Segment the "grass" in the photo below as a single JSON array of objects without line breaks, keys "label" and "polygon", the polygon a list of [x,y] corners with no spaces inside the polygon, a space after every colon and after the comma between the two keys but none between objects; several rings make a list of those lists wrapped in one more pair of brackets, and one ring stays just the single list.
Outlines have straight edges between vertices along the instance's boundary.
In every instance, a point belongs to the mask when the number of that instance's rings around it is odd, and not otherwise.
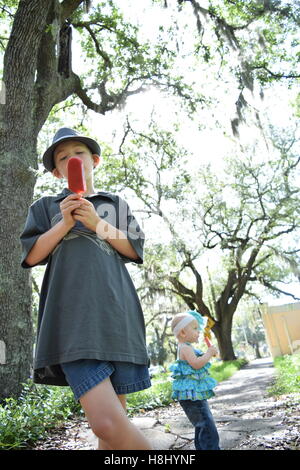
[{"label": "grass", "polygon": [[172,391],[172,385],[170,380],[168,374],[160,374],[160,376],[164,375],[165,377],[164,381],[160,383],[160,379],[156,379],[152,380],[152,387],[146,390],[134,393],[127,396],[127,410],[129,416],[133,416],[137,412],[144,411],[163,406],[169,405],[172,401],[171,395]]},{"label": "grass", "polygon": [[[19,398],[8,398],[0,407],[0,449],[20,449],[32,446],[37,440],[46,438],[49,431],[65,421],[71,419],[73,415],[82,413],[81,407],[74,399],[71,390],[67,387],[54,387],[37,385],[29,381],[24,386],[22,394]],[[130,417],[140,411],[168,405],[173,402],[171,397],[172,385],[169,373],[163,373],[155,377],[152,381],[152,387],[143,391],[130,394],[127,398],[128,413]],[[219,382],[228,378],[246,363],[245,359],[225,362],[213,362],[211,369],[211,375]]]},{"label": "grass", "polygon": [[233,361],[218,362],[214,362],[211,367],[210,372],[213,378],[219,382],[221,382],[229,378],[242,367],[248,362],[244,359],[237,359]]},{"label": "grass", "polygon": [[298,393],[300,392],[300,353],[296,353],[292,355],[287,355],[275,358],[274,363],[276,370],[276,380],[273,386],[268,390],[271,395],[276,396],[287,394]]}]

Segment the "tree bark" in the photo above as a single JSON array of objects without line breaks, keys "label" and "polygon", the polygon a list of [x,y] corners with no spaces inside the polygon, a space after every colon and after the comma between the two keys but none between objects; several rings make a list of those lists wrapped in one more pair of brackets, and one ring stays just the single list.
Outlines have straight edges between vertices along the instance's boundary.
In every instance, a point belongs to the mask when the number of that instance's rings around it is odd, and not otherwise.
[{"label": "tree bark", "polygon": [[214,325],[212,329],[216,337],[218,344],[219,352],[220,356],[223,361],[230,361],[236,359],[235,353],[233,347],[231,335],[232,331],[232,323],[233,315],[225,315],[222,322],[218,322]]},{"label": "tree bark", "polygon": [[4,104],[0,105],[0,212],[2,216],[0,231],[0,303],[1,307],[0,328],[0,340],[5,351],[0,357],[0,399],[11,396],[18,396],[22,388],[22,384],[30,377],[33,360],[32,350],[33,340],[31,313],[31,288],[30,271],[20,267],[21,247],[19,237],[24,225],[27,212],[32,202],[37,164],[36,146],[38,134],[46,120],[53,106],[73,93],[78,85],[77,76],[64,80],[57,72],[57,59],[55,45],[55,36],[49,25],[54,24],[60,25],[65,19],[64,12],[71,13],[82,2],[66,0],[61,4],[56,0],[20,0],[5,53],[3,78],[6,92]]},{"label": "tree bark", "polygon": [[29,273],[20,267],[21,251],[19,236],[24,225],[25,217],[32,200],[35,180],[34,171],[37,165],[36,148],[38,130],[33,119],[35,106],[34,91],[35,75],[38,51],[43,33],[46,27],[46,20],[51,3],[47,0],[25,1],[21,0],[16,14],[4,59],[4,71],[3,78],[6,90],[5,101],[0,110],[0,192],[0,211],[2,218],[0,233],[1,240],[0,247],[0,302],[1,308],[0,339],[4,344],[6,353],[0,363],[0,399],[20,393],[23,382],[30,376],[32,360],[31,286]]}]

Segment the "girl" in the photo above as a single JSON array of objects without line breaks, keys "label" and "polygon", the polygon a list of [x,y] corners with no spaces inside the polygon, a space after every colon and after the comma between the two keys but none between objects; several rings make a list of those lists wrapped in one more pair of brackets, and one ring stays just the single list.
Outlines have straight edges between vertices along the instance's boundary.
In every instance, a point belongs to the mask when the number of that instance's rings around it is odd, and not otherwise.
[{"label": "girl", "polygon": [[191,344],[198,341],[200,329],[202,329],[204,325],[203,317],[196,311],[189,311],[189,312],[176,315],[171,323],[172,330],[178,341],[178,350],[176,362],[170,366],[173,379],[172,390],[173,388],[172,398],[178,400],[186,415],[195,428],[195,436],[194,441],[196,450],[219,450],[219,436],[207,400],[214,395],[213,388],[218,384],[209,374],[208,370],[210,366],[209,360],[213,356],[217,354],[217,348],[210,346],[205,354],[200,351],[193,348]]},{"label": "girl", "polygon": [[150,387],[143,313],[133,284],[125,265],[129,261],[142,263],[144,236],[124,200],[114,194],[96,191],[93,182],[93,170],[100,162],[100,148],[97,142],[68,128],[62,128],[55,134],[52,144],[44,153],[43,160],[45,168],[58,178],[67,179],[67,164],[70,157],[77,156],[82,160],[86,179],[86,190],[82,196],[72,193],[67,188],[57,196],[45,196],[35,202],[30,208],[24,231],[21,236],[23,248],[22,266],[27,269],[40,264],[47,264],[40,296],[37,340],[34,367],[34,382],[56,385],[69,385],[82,406],[92,429],[101,442],[99,448],[108,450],[139,449],[151,449],[151,445],[140,431],[128,419],[126,413],[126,394]]}]

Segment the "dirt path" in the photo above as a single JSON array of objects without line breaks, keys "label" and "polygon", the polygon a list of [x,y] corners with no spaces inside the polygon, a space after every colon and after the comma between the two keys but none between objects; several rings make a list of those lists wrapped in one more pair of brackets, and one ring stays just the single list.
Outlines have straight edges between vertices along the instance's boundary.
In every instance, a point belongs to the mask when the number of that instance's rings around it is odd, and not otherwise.
[{"label": "dirt path", "polygon": [[272,361],[269,357],[252,362],[239,371],[235,375],[218,386],[215,398],[210,401],[221,437],[223,449],[273,450],[292,449],[300,449],[299,433],[300,429],[300,408],[299,399],[292,395],[288,396],[283,396],[278,399],[268,396],[267,389],[274,383],[275,373]]},{"label": "dirt path", "polygon": [[[279,400],[268,396],[267,389],[274,381],[274,370],[272,360],[264,358],[250,363],[227,380],[219,384],[216,390],[216,397],[210,400],[210,406],[214,415],[221,441],[221,445],[224,450],[300,450],[300,399],[293,395],[281,397]],[[194,450],[193,436],[194,431],[178,403],[174,403],[169,406],[136,415],[132,420],[148,436],[156,450]],[[36,450],[56,449],[69,450],[93,450],[97,441],[83,418],[75,418],[51,434],[50,438],[35,446]]]}]

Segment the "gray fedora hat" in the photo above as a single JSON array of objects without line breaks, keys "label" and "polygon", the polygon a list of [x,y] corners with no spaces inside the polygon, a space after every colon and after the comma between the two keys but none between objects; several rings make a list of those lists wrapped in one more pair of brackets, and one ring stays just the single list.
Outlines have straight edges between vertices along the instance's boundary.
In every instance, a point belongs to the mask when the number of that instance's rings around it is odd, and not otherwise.
[{"label": "gray fedora hat", "polygon": [[63,127],[58,130],[55,135],[52,142],[51,146],[47,149],[43,155],[43,163],[46,169],[51,172],[55,168],[54,161],[54,151],[57,145],[65,141],[71,140],[75,140],[84,143],[91,151],[94,154],[100,155],[101,151],[100,147],[96,141],[88,137],[81,135],[76,131],[69,128]]}]

